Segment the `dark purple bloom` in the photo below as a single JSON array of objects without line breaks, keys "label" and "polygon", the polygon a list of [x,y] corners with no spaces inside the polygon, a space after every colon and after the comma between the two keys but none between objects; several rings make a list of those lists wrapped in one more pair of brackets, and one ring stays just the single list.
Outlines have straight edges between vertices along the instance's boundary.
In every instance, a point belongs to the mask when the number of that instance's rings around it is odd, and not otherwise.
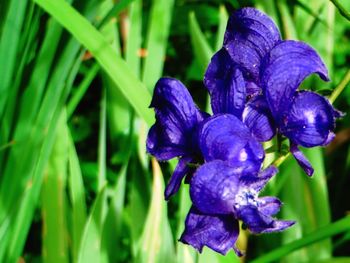
[{"label": "dark purple bloom", "polygon": [[216,251],[222,254],[226,254],[229,249],[233,248],[238,255],[242,255],[234,245],[238,236],[238,220],[242,220],[252,233],[264,233],[281,231],[293,225],[293,221],[276,220],[272,216],[279,212],[281,203],[276,197],[258,197],[259,193],[272,176],[278,171],[275,167],[271,167],[258,174],[242,173],[242,168],[230,165],[227,161],[216,160],[206,163],[198,168],[191,181],[190,190],[191,198],[193,202],[193,207],[190,211],[187,217],[185,230],[180,240],[185,243],[189,244],[201,251],[203,246],[207,246]]},{"label": "dark purple bloom", "polygon": [[313,173],[312,167],[299,149],[298,144],[305,147],[322,146],[327,144],[334,138],[335,119],[341,116],[324,97],[312,92],[301,92],[297,90],[302,81],[311,74],[316,73],[324,80],[328,81],[328,71],[316,51],[306,44],[298,41],[282,41],[277,27],[269,17],[254,8],[244,8],[233,13],[229,20],[224,39],[223,48],[214,55],[205,74],[204,82],[212,98],[213,113],[232,113],[246,124],[255,138],[260,142],[269,140],[278,132],[290,139],[291,145],[291,151],[298,162],[309,176]]},{"label": "dark purple bloom", "polygon": [[[276,220],[273,216],[277,214],[281,206],[280,200],[275,197],[259,197],[260,192],[271,178],[277,173],[277,169],[273,166],[261,171],[265,153],[260,142],[268,141],[278,132],[290,140],[290,150],[300,165],[309,176],[313,173],[313,168],[297,146],[310,147],[327,145],[334,137],[335,120],[341,116],[324,97],[309,91],[298,91],[299,86],[305,78],[314,73],[318,74],[323,80],[328,81],[328,72],[318,53],[305,43],[294,41],[283,41],[275,24],[268,16],[253,8],[243,8],[234,13],[229,19],[222,47],[213,57],[205,74],[204,83],[211,97],[211,104],[214,115],[210,117],[197,108],[185,86],[175,79],[163,78],[158,81],[155,88],[151,105],[155,109],[156,122],[150,129],[147,140],[147,151],[159,160],[164,161],[176,157],[180,157],[178,164],[167,186],[165,193],[166,199],[178,191],[182,180],[186,175],[190,186],[190,194],[193,204],[187,216],[185,229],[180,240],[201,251],[204,245],[224,255],[233,248],[238,255],[242,254],[235,246],[239,232],[239,219],[254,234],[281,231],[293,225],[293,221]],[[196,171],[190,163],[200,164]]]},{"label": "dark purple bloom", "polygon": [[199,149],[197,144],[196,135],[198,125],[207,115],[199,110],[194,103],[191,96],[185,86],[179,80],[168,78],[161,78],[157,83],[155,87],[152,101],[150,107],[155,108],[156,118],[156,122],[151,128],[148,135],[146,144],[147,152],[153,155],[159,160],[164,161],[176,157],[181,157],[170,181],[166,188],[165,197],[167,200],[172,195],[177,192],[180,186],[181,182],[185,175],[189,173],[191,169],[188,165],[188,163],[197,161],[200,156]]},{"label": "dark purple bloom", "polygon": [[246,100],[246,92],[245,81],[241,71],[236,64],[232,63],[232,60],[225,49],[221,49],[213,56],[211,62],[208,67],[204,77],[204,83],[210,94],[212,110],[214,114],[223,113],[229,113],[241,118],[242,112],[243,112]]},{"label": "dark purple bloom", "polygon": [[[231,58],[225,48],[221,48],[213,57],[206,71],[204,79],[204,83],[208,90],[211,98],[211,105],[214,114],[227,113],[234,115],[247,126],[252,134],[259,142],[268,141],[275,135],[275,129],[270,111],[264,97],[260,96],[254,96],[247,104],[247,94],[254,92],[254,88],[259,86],[257,86],[251,82],[246,81],[239,66]],[[253,86],[253,90],[248,89]]]},{"label": "dark purple bloom", "polygon": [[[240,119],[250,128],[251,132],[256,139],[261,142],[270,140],[275,135],[276,131],[270,111],[264,97],[258,95],[262,92],[260,81],[260,65],[263,58],[280,40],[280,34],[274,22],[267,16],[261,12],[253,8],[244,8],[233,13],[230,17],[225,34],[223,48],[214,55],[205,73],[204,82],[211,96],[211,104],[214,113],[229,113],[234,115]],[[253,99],[247,105],[247,98],[253,97]]]},{"label": "dark purple bloom", "polygon": [[227,50],[235,64],[239,65],[240,69],[242,70],[246,80],[255,84],[255,85],[259,85],[259,80],[260,64],[263,58],[281,39],[279,31],[271,18],[258,10],[253,8],[242,8],[232,14],[229,19],[224,38],[223,46]]},{"label": "dark purple bloom", "polygon": [[297,91],[298,88],[302,81],[311,74],[316,73],[324,80],[328,81],[328,72],[318,53],[305,43],[294,41],[281,41],[265,56],[261,66],[261,84],[268,104],[277,127],[280,133],[289,138],[291,145],[290,150],[300,165],[310,177],[313,173],[313,168],[297,146],[310,147],[327,145],[334,137],[335,120],[341,116],[341,113],[335,110],[327,99],[318,94],[308,91]]},{"label": "dark purple bloom", "polygon": [[193,205],[187,217],[185,230],[180,240],[185,243],[191,245],[201,252],[203,246],[207,246],[220,253],[225,254],[232,248],[236,251],[237,255],[242,255],[234,245],[238,236],[238,220],[242,220],[252,233],[260,233],[281,231],[293,224],[295,222],[275,220],[272,216],[279,211],[281,203],[277,198],[271,197],[258,198],[258,194],[273,175],[277,173],[277,169],[273,166],[259,173],[265,155],[262,146],[251,134],[247,126],[232,114],[222,114],[213,116],[203,121],[199,133],[199,146],[206,163],[197,169],[190,182],[190,193]]}]

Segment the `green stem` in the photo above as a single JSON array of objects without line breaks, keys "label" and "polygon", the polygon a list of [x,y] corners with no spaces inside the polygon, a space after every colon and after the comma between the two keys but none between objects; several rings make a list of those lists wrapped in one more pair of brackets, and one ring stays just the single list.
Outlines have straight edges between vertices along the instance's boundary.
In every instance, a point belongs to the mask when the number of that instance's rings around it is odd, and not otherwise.
[{"label": "green stem", "polygon": [[276,159],[273,163],[274,166],[278,167],[291,155],[289,151],[287,154],[283,155]]},{"label": "green stem", "polygon": [[350,12],[349,12],[340,4],[338,0],[330,0],[336,7],[342,16],[346,18],[346,19],[350,21]]},{"label": "green stem", "polygon": [[343,91],[350,81],[350,71],[349,69],[340,83],[334,90],[329,98],[329,101],[333,104],[334,102],[341,93]]},{"label": "green stem", "polygon": [[250,262],[252,263],[257,263],[274,262],[286,255],[296,250],[324,239],[341,233],[350,229],[350,217],[345,217],[325,227],[318,229],[314,232],[308,235],[303,238],[285,245],[278,248]]}]

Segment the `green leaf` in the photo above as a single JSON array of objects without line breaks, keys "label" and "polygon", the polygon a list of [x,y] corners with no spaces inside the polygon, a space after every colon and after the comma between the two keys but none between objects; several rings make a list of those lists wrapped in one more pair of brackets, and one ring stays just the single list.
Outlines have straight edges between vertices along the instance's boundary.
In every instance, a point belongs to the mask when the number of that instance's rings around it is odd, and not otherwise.
[{"label": "green leaf", "polygon": [[92,207],[91,212],[88,218],[85,226],[77,261],[78,263],[99,262],[101,261],[101,243],[102,229],[104,220],[103,215],[103,210],[105,206],[106,194],[106,187],[104,186],[100,191],[97,196]]},{"label": "green leaf", "polygon": [[128,162],[127,160],[119,173],[119,177],[115,186],[110,193],[112,199],[109,206],[105,222],[103,227],[102,238],[102,243],[101,247],[102,257],[105,262],[118,262],[123,261],[123,254],[127,251],[120,251],[117,253],[114,252],[116,247],[122,248],[122,244],[123,234],[127,232],[125,228],[128,226],[124,224],[123,215],[124,207],[126,188],[126,181]]},{"label": "green leaf", "polygon": [[350,217],[345,217],[333,223],[319,229],[296,241],[289,243],[274,250],[270,252],[266,253],[262,256],[250,262],[252,263],[259,263],[272,262],[282,258],[284,256],[296,250],[324,239],[341,233],[346,231],[350,229]]},{"label": "green leaf", "polygon": [[157,263],[168,262],[170,263],[175,261],[175,256],[172,236],[167,216],[167,208],[164,199],[164,184],[162,174],[159,165],[155,159],[152,159],[153,175],[152,198],[144,228],[137,257],[136,262],[149,263]]},{"label": "green leaf", "polygon": [[73,261],[76,262],[77,261],[80,244],[83,233],[84,227],[87,217],[86,213],[87,213],[85,196],[85,192],[81,170],[78,157],[76,151],[72,138],[70,134],[68,134],[69,142],[69,150],[68,148],[69,156],[69,175],[68,179],[69,187],[69,193],[71,201],[72,209],[71,207],[72,227],[73,231],[72,236],[72,250]]},{"label": "green leaf", "polygon": [[142,0],[136,0],[130,5],[129,12],[129,17],[130,21],[127,38],[125,39],[126,43],[125,59],[131,70],[133,70],[136,76],[140,77],[141,55],[140,57],[139,51],[141,50],[142,36]]},{"label": "green leaf", "polygon": [[92,53],[102,68],[117,85],[123,94],[128,100],[130,104],[134,107],[137,113],[145,120],[148,125],[152,124],[154,119],[152,111],[148,107],[151,98],[150,94],[145,87],[136,77],[128,67],[124,60],[119,57],[116,52],[104,38],[86,19],[67,3],[61,0],[32,0],[34,1],[43,8],[62,24],[70,33]]},{"label": "green leaf", "polygon": [[28,0],[21,1],[12,1],[10,2],[5,24],[4,25],[0,39],[0,80],[1,78],[0,87],[0,116],[2,116],[5,105],[11,84],[12,77],[15,72],[15,68],[17,60],[19,42],[21,37],[22,31],[23,22],[25,17],[25,13]]},{"label": "green leaf", "polygon": [[165,57],[165,53],[166,49],[170,26],[172,14],[173,4],[174,6],[174,0],[153,0],[152,5],[149,22],[147,35],[146,48],[147,55],[144,62],[144,66],[142,75],[142,79],[149,91],[152,92],[155,84],[162,74]]},{"label": "green leaf", "polygon": [[66,217],[66,194],[65,189],[67,176],[68,154],[68,136],[66,124],[66,115],[61,120],[57,132],[56,139],[50,158],[47,170],[45,174],[42,189],[42,197],[43,233],[43,262],[69,262],[68,247],[68,235]]},{"label": "green leaf", "polygon": [[200,28],[196,19],[195,14],[196,13],[193,12],[189,13],[189,24],[191,41],[192,47],[194,51],[195,56],[199,63],[202,71],[204,75],[204,73],[209,63],[214,52],[213,51],[203,33]]},{"label": "green leaf", "polygon": [[228,14],[225,7],[222,4],[219,8],[219,19],[218,28],[216,36],[216,40],[215,49],[216,51],[220,49],[222,47],[223,43],[224,35],[226,30],[228,19]]},{"label": "green leaf", "polygon": [[338,0],[330,0],[337,8],[341,15],[345,18],[350,21],[350,12],[345,9],[340,3]]}]

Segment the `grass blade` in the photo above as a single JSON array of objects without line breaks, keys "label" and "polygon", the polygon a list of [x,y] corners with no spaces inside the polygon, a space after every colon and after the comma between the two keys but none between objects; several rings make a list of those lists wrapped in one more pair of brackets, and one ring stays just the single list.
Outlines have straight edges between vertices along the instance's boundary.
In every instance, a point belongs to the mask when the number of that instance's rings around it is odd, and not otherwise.
[{"label": "grass blade", "polygon": [[199,63],[202,71],[204,75],[204,73],[210,61],[213,54],[213,51],[209,44],[200,28],[195,16],[195,12],[190,12],[189,17],[189,25],[190,31],[191,41],[195,56]]},{"label": "grass blade", "polygon": [[85,192],[81,170],[80,168],[79,161],[71,134],[69,132],[68,136],[69,142],[69,150],[68,148],[69,156],[69,175],[68,179],[69,187],[69,192],[71,203],[72,208],[71,212],[72,220],[72,227],[73,231],[72,236],[72,252],[73,262],[77,262],[78,254],[85,224],[87,219],[86,210]]},{"label": "grass blade", "polygon": [[13,74],[15,73],[15,69],[18,49],[20,39],[22,31],[22,24],[24,20],[26,8],[28,0],[24,0],[22,1],[10,1],[6,21],[2,30],[0,41],[0,61],[3,63],[0,63],[0,80],[1,78],[0,87],[0,117],[2,117],[8,94],[9,94],[8,89],[9,90]]},{"label": "grass blade", "polygon": [[[57,1],[51,0],[33,0],[43,8],[62,24],[70,33],[92,53],[102,68],[117,85],[123,94],[128,100],[130,104],[134,107],[137,113],[145,120],[148,125],[152,124],[154,119],[153,112],[148,107],[148,105],[151,100],[150,94],[145,87],[135,76],[128,67],[124,60],[122,60],[104,38],[86,19],[67,3],[61,0]],[[70,21],[76,21],[73,23]]]},{"label": "grass blade", "polygon": [[290,243],[283,246],[265,254],[262,256],[250,262],[252,263],[262,263],[273,262],[294,251],[301,248],[319,241],[341,233],[346,231],[350,229],[350,217],[345,217],[327,226],[323,227],[308,235],[303,238]]},{"label": "grass blade", "polygon": [[56,139],[50,158],[47,170],[44,177],[42,192],[42,205],[43,227],[43,262],[69,262],[68,247],[66,212],[66,198],[65,189],[67,176],[68,154],[68,136],[66,126],[66,114],[60,120],[57,132]]},{"label": "grass blade", "polygon": [[219,8],[219,22],[218,29],[216,34],[216,38],[215,51],[219,50],[222,47],[223,43],[224,35],[225,33],[228,20],[228,14],[225,7],[222,4]]},{"label": "grass blade", "polygon": [[341,15],[345,18],[350,21],[350,12],[345,9],[339,2],[338,0],[330,0],[336,7]]},{"label": "grass blade", "polygon": [[173,262],[175,258],[172,236],[167,216],[167,210],[163,195],[164,191],[164,186],[163,179],[159,165],[155,159],[152,159],[153,175],[152,198],[144,228],[140,244],[139,252],[136,261],[144,263],[152,263]]},{"label": "grass blade", "polygon": [[[147,37],[147,41],[146,45],[147,55],[144,62],[144,66],[143,70],[142,79],[149,91],[153,92],[153,88],[156,82],[160,77],[162,73],[165,58],[165,54],[169,32],[171,21],[173,5],[174,5],[174,0],[152,0],[152,6],[148,28]],[[151,101],[149,99],[148,103]]]},{"label": "grass blade", "polygon": [[140,75],[140,67],[141,63],[140,54],[138,53],[141,49],[142,35],[142,0],[136,0],[130,5],[129,12],[129,25],[127,33],[126,44],[125,59],[130,68],[132,69],[138,78]]},{"label": "grass blade", "polygon": [[82,239],[77,262],[80,263],[87,263],[91,262],[92,263],[101,261],[101,238],[103,219],[101,216],[103,214],[103,210],[105,205],[106,193],[106,187],[104,186],[100,191],[97,196],[92,207],[91,212],[89,216],[84,229],[84,233]]}]

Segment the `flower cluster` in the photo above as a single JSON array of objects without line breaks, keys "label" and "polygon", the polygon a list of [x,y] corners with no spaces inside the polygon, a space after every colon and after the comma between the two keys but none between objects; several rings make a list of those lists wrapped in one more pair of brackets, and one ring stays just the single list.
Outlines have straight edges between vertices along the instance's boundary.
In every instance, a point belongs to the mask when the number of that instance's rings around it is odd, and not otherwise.
[{"label": "flower cluster", "polygon": [[191,245],[201,252],[204,245],[222,254],[233,248],[238,255],[242,254],[235,246],[239,231],[239,219],[253,233],[264,233],[281,231],[292,225],[293,221],[278,220],[273,217],[279,211],[281,204],[280,200],[274,197],[259,197],[259,193],[270,179],[277,173],[277,168],[273,166],[261,170],[265,154],[261,143],[270,140],[277,134],[289,139],[291,152],[299,164],[309,176],[313,174],[313,167],[299,149],[299,145],[306,147],[322,146],[328,144],[334,137],[335,119],[342,115],[333,108],[327,99],[311,91],[299,91],[298,87],[307,76],[316,72],[323,80],[328,81],[327,69],[316,51],[305,43],[288,40],[281,40],[279,30],[270,18],[254,8],[243,8],[232,14],[228,22],[222,48],[213,56],[204,76],[204,84],[211,98],[212,116],[198,109],[185,86],[178,79],[162,78],[156,84],[151,105],[155,110],[156,122],[150,129],[147,140],[147,151],[162,162],[179,156],[179,162],[165,190],[166,201],[177,192],[184,178],[190,185],[190,194],[193,204],[188,214],[180,241]]}]

